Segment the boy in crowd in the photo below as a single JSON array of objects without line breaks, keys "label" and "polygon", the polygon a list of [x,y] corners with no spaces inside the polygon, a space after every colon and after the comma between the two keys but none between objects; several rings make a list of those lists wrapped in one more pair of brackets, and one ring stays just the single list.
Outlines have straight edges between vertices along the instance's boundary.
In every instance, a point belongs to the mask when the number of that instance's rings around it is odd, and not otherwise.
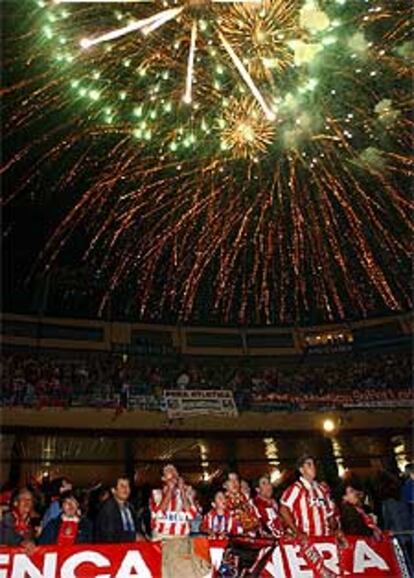
[{"label": "boy in crowd", "polygon": [[51,519],[49,523],[45,526],[39,538],[38,543],[42,545],[51,544],[55,544],[60,546],[87,543],[92,542],[92,535],[90,522],[86,517],[81,515],[79,504],[74,495],[67,495],[61,501],[61,513],[58,517]]},{"label": "boy in crowd", "polygon": [[253,537],[255,536],[260,527],[260,524],[257,513],[252,503],[242,489],[241,483],[238,474],[234,472],[230,472],[224,485],[225,490],[225,496],[227,507],[238,525],[238,534],[242,534],[249,535]]},{"label": "boy in crowd", "polygon": [[264,475],[259,478],[256,488],[256,495],[253,500],[254,505],[259,519],[261,523],[261,533],[268,536],[272,536],[277,538],[281,536],[282,532],[282,523],[280,518],[278,506],[275,499],[273,497],[273,487],[268,476]]},{"label": "boy in crowd", "polygon": [[285,490],[280,501],[280,512],[282,519],[290,534],[301,543],[301,553],[310,566],[322,578],[332,578],[336,575],[325,567],[324,559],[313,546],[308,544],[308,537],[336,536],[340,546],[345,546],[346,542],[338,521],[335,505],[331,498],[329,487],[325,483],[321,483],[316,480],[317,470],[314,457],[305,453],[297,462],[297,468],[299,475],[299,479]]},{"label": "boy in crowd", "polygon": [[191,523],[197,515],[197,508],[192,499],[191,493],[176,469],[172,464],[168,464],[163,470],[162,480],[164,484],[162,489],[153,490],[150,504],[153,533],[153,539],[180,537],[184,537],[190,535]]},{"label": "boy in crowd", "polygon": [[215,493],[213,502],[211,503],[212,509],[203,517],[202,530],[207,533],[210,538],[215,538],[220,539],[225,538],[230,535],[234,535],[238,533],[239,527],[231,513],[227,508],[225,495],[223,491],[220,490]]},{"label": "boy in crowd", "polygon": [[293,536],[302,541],[306,541],[308,536],[319,536],[334,535],[339,532],[335,506],[331,498],[329,487],[325,483],[321,483],[316,480],[317,470],[314,457],[305,453],[298,461],[297,467],[300,478],[285,490],[280,501],[280,513],[285,524]]}]

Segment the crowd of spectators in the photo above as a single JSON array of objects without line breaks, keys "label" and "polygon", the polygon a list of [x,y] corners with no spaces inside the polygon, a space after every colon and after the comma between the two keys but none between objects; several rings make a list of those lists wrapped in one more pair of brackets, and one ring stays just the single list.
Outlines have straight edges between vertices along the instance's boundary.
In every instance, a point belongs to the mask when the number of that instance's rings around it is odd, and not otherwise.
[{"label": "crowd of spectators", "polygon": [[304,360],[299,364],[279,366],[274,362],[272,366],[263,368],[244,364],[210,365],[193,362],[185,363],[168,359],[152,363],[133,356],[100,354],[63,356],[55,354],[28,355],[18,354],[4,354],[1,359],[1,401],[3,405],[43,406],[58,405],[89,405],[128,406],[128,399],[133,395],[148,396],[160,402],[164,389],[229,389],[233,391],[239,408],[244,409],[252,406],[281,405],[308,407],[319,405],[342,405],[363,403],[407,401],[412,399],[410,356],[406,354],[390,354],[374,357],[355,357],[347,356],[342,360],[337,358],[334,363],[315,364]]},{"label": "crowd of spectators", "polygon": [[296,538],[303,547],[309,537],[334,536],[345,545],[347,534],[371,537],[375,540],[382,540],[386,530],[395,535],[407,553],[412,552],[414,532],[414,464],[407,465],[405,482],[385,471],[381,474],[379,511],[375,512],[369,505],[369,497],[360,481],[351,474],[333,490],[324,482],[318,481],[316,461],[312,455],[304,454],[298,459],[296,469],[297,479],[280,490],[276,500],[275,489],[267,475],[262,475],[252,483],[242,480],[236,472],[230,470],[225,477],[209,488],[209,501],[202,504],[196,489],[185,482],[172,463],[163,467],[160,488],[149,490],[146,494],[138,491],[139,478],[135,477],[133,484],[127,476],[119,475],[110,488],[95,482],[88,490],[77,491],[67,478],[32,480],[32,486],[1,492],[0,544],[23,547],[28,555],[32,555],[38,545],[50,544],[65,545],[84,543],[125,543],[143,540],[180,538],[199,534],[214,538],[245,537],[251,539],[264,538],[276,541],[284,536]]}]

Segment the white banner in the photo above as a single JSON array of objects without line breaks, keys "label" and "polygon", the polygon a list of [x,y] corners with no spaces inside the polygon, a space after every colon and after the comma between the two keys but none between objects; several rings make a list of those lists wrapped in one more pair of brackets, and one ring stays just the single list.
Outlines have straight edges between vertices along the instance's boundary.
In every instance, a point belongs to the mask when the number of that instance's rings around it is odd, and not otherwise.
[{"label": "white banner", "polygon": [[204,415],[237,416],[237,408],[232,391],[226,390],[189,390],[185,391],[179,390],[165,390],[163,395],[164,399],[164,408],[169,417],[173,418]]},{"label": "white banner", "polygon": [[343,407],[347,409],[356,408],[390,408],[394,409],[399,408],[412,408],[414,402],[414,398],[412,399],[394,399],[380,400],[362,401],[358,401],[347,403],[342,404],[342,408]]}]

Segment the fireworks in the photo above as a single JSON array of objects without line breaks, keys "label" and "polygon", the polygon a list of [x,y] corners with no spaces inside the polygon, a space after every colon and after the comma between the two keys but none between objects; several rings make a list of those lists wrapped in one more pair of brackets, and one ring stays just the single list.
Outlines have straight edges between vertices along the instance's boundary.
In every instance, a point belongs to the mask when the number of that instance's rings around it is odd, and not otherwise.
[{"label": "fireworks", "polygon": [[261,2],[219,1],[62,0],[53,2],[25,0],[22,14],[16,13],[24,38],[10,41],[12,78],[5,92],[7,153],[3,169],[14,183],[4,201],[12,203],[19,193],[32,192],[39,173],[53,175],[55,190],[66,200],[74,198],[72,208],[57,225],[42,254],[39,266],[52,267],[76,230],[82,230],[86,258],[97,264],[108,282],[100,296],[100,313],[118,295],[132,294],[140,316],[162,319],[165,311],[174,311],[174,319],[190,320],[200,314],[231,322],[282,323],[340,319],[411,306],[406,280],[409,270],[410,233],[408,180],[412,174],[411,151],[410,4],[404,0],[382,4],[373,0],[265,0]]},{"label": "fireworks", "polygon": [[281,0],[271,2],[267,0],[259,4],[235,4],[229,16],[222,24],[222,29],[231,45],[233,45],[247,58],[249,70],[254,77],[260,79],[264,78],[274,86],[274,79],[275,71],[281,72],[286,70],[292,65],[293,53],[288,44],[289,39],[291,40],[301,33],[298,27],[298,15],[295,3]]},{"label": "fireworks", "polygon": [[221,124],[223,128],[221,137],[223,150],[231,150],[235,157],[243,157],[247,159],[254,159],[257,154],[265,152],[273,140],[274,136],[274,123],[266,118],[253,100],[247,98],[240,100],[236,100],[230,101],[228,106],[225,111],[223,120]]}]

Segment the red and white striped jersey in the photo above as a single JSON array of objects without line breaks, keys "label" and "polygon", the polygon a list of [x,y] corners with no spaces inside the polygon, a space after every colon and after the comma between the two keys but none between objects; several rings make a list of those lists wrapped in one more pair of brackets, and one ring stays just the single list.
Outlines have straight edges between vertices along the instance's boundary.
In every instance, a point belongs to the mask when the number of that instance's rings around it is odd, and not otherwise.
[{"label": "red and white striped jersey", "polygon": [[311,536],[321,536],[328,535],[332,533],[330,528],[329,521],[335,514],[335,506],[331,498],[329,488],[326,484],[322,484],[315,481],[311,482],[302,477],[298,481],[291,485],[283,494],[281,498],[280,503],[288,508],[292,515],[297,529]]},{"label": "red and white striped jersey", "polygon": [[160,506],[163,499],[163,490],[157,489],[152,492],[150,503],[152,527],[154,534],[162,537],[187,536],[190,532],[191,521],[197,516],[197,508],[193,503],[188,510],[184,510],[184,508],[180,492],[178,489],[175,490],[165,510],[161,510]]},{"label": "red and white striped jersey", "polygon": [[282,527],[277,502],[273,499],[265,499],[258,495],[253,500],[254,505],[259,519],[260,519],[262,526],[262,530],[264,534],[271,534],[275,536],[280,536],[282,533]]},{"label": "red and white striped jersey", "polygon": [[241,529],[239,525],[229,510],[225,510],[223,514],[218,514],[215,508],[212,508],[203,518],[201,529],[205,532],[216,535],[234,535],[240,533]]}]

